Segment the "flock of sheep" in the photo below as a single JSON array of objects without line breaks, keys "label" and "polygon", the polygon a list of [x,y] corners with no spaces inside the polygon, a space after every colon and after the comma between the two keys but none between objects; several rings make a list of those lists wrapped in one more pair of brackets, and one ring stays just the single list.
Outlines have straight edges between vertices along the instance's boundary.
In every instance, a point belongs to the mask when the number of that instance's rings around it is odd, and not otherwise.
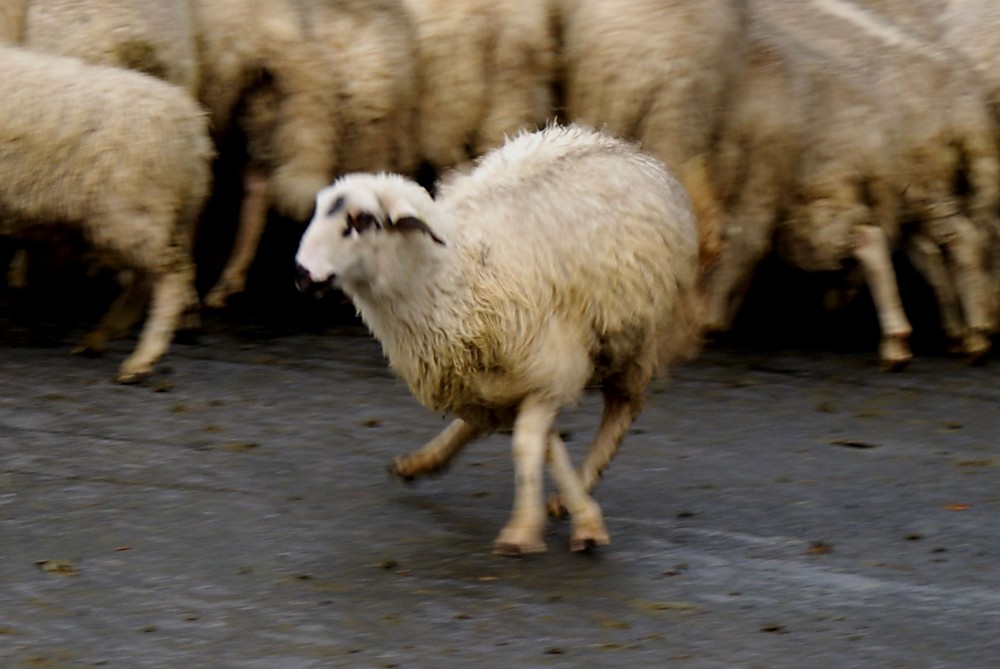
[{"label": "flock of sheep", "polygon": [[[80,347],[95,352],[147,315],[137,348],[118,372],[125,383],[149,373],[178,327],[195,322],[200,304],[218,308],[243,289],[270,210],[302,222],[314,215],[297,255],[302,288],[337,287],[351,298],[419,400],[458,419],[424,449],[396,461],[396,474],[411,477],[440,468],[476,435],[513,426],[518,483],[514,514],[495,545],[498,552],[518,554],[542,549],[541,467],[547,461],[562,493],[549,507],[574,514],[573,549],[608,542],[591,489],[639,411],[648,380],[707,331],[729,329],[757,265],[771,254],[804,271],[841,271],[846,286],[868,286],[879,318],[883,364],[896,369],[910,361],[910,330],[893,267],[893,253],[905,252],[934,292],[943,328],[958,351],[976,359],[988,352],[1000,318],[1000,4],[989,0],[0,0],[0,96],[0,237],[52,238],[56,222],[79,230],[100,263],[122,268],[122,294]],[[229,261],[202,301],[195,291],[192,251],[220,140],[235,128],[246,138],[239,223]],[[582,467],[575,471],[551,423],[593,381],[605,392],[605,416]],[[429,173],[441,177],[435,197],[409,178]],[[19,252],[9,274],[13,283],[31,257]],[[356,172],[390,172],[395,176],[340,176]]]}]

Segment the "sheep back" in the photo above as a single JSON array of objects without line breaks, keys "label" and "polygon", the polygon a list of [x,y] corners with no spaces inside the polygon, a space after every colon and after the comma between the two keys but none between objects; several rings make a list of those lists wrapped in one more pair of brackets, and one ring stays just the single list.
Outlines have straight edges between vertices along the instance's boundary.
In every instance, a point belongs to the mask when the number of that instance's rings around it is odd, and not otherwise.
[{"label": "sheep back", "polygon": [[79,58],[90,63],[118,66],[136,70],[179,85],[193,95],[197,90],[199,69],[196,53],[191,11],[187,0],[43,0],[29,3],[25,21],[23,45],[34,50]]}]

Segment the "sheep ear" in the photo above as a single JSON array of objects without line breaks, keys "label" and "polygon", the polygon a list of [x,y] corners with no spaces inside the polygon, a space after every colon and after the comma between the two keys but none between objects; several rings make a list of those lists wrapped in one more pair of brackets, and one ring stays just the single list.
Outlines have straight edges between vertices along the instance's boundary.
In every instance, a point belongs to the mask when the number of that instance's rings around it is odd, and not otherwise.
[{"label": "sheep ear", "polygon": [[389,228],[400,232],[408,232],[412,231],[421,232],[429,235],[434,242],[444,247],[445,242],[437,235],[433,231],[424,221],[415,216],[406,215],[392,222]]}]

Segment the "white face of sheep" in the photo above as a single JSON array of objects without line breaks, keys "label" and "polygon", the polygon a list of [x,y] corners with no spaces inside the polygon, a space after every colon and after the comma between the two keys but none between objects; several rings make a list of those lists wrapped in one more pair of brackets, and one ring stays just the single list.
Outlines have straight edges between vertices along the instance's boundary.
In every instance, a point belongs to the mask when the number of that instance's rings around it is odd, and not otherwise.
[{"label": "white face of sheep", "polygon": [[403,236],[418,233],[426,234],[435,244],[445,244],[402,198],[386,193],[377,193],[371,189],[347,182],[336,183],[317,194],[315,214],[302,238],[296,257],[297,269],[296,284],[301,291],[320,297],[333,287],[350,292],[350,288],[368,285],[379,276],[381,264],[394,260],[389,254],[397,252],[389,247],[402,241]]}]

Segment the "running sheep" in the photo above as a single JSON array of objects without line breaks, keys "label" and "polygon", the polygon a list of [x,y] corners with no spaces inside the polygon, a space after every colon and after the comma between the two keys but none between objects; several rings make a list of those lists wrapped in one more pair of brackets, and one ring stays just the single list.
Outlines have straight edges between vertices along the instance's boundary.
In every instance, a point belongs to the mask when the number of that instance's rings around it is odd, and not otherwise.
[{"label": "running sheep", "polygon": [[155,362],[164,354],[185,308],[197,302],[191,253],[193,229],[209,189],[212,149],[204,113],[184,90],[134,71],[85,64],[77,59],[32,52],[14,47],[0,47],[5,76],[0,79],[0,98],[5,102],[0,120],[0,236],[51,239],[53,226],[60,224],[77,230],[105,261],[136,273],[135,278],[77,350],[98,353],[109,339],[124,334],[141,316],[145,286],[152,286],[152,304],[135,351],[122,363],[117,377],[120,382],[133,382],[150,372]]},{"label": "running sheep", "polygon": [[[549,127],[537,133],[523,133],[484,157],[470,174],[446,180],[436,201],[418,184],[397,175],[347,175],[319,193],[314,215],[297,252],[300,289],[314,292],[336,286],[349,296],[382,346],[391,366],[425,407],[457,418],[423,449],[395,459],[393,473],[407,479],[440,470],[475,437],[512,426],[516,477],[513,515],[494,543],[496,554],[517,555],[545,550],[542,535],[546,514],[542,476],[546,458],[572,520],[571,550],[609,543],[599,505],[588,495],[642,407],[644,392],[655,372],[664,372],[671,361],[695,353],[700,340],[699,241],[693,206],[677,180],[658,161],[621,141],[578,127]],[[604,417],[578,474],[553,424],[560,410],[577,402],[590,382],[600,387],[604,397]]]}]

